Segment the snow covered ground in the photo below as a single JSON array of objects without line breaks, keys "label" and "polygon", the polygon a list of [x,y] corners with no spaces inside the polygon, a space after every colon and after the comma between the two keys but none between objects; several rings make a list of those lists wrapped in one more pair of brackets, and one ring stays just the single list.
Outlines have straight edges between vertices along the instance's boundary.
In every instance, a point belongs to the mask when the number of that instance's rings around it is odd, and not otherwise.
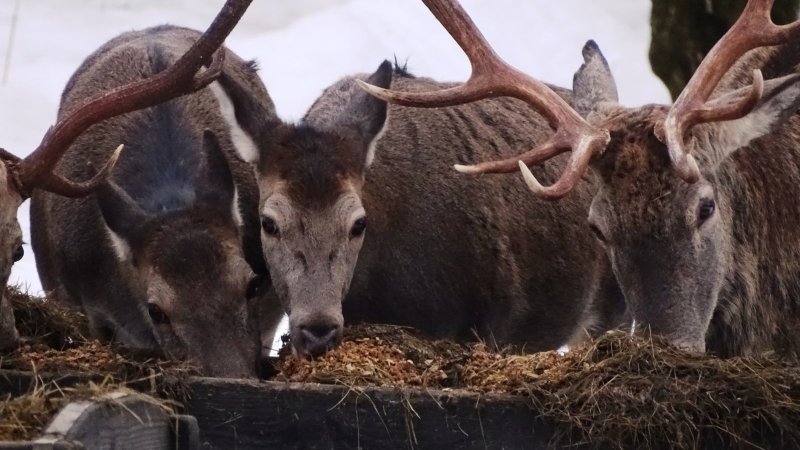
[{"label": "snow covered ground", "polygon": [[[443,80],[464,80],[469,74],[468,61],[420,1],[416,0],[256,0],[226,44],[242,57],[259,59],[263,78],[281,114],[287,121],[299,118],[323,88],[344,74],[374,70],[384,58],[406,61],[411,72]],[[61,90],[81,60],[108,39],[123,31],[164,23],[170,23],[202,29],[209,23],[224,0],[0,0],[0,146],[23,156],[35,148],[46,128],[54,122]],[[647,53],[649,42],[649,0],[559,0],[461,0],[499,54],[515,66],[544,81],[568,87],[581,61],[580,51],[586,39],[595,39],[603,50],[617,78],[622,103],[631,106],[652,102],[669,102],[668,92],[648,68]],[[40,289],[31,248],[26,248],[26,257],[15,265],[10,282],[26,285],[35,293]],[[28,211],[27,202],[18,214],[28,240]]]}]

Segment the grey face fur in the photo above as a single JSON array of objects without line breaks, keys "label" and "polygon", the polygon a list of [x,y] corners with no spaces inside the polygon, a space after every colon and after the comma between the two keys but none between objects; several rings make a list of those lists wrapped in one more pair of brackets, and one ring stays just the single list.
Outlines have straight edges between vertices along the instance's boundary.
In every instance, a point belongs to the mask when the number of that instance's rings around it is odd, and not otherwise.
[{"label": "grey face fur", "polygon": [[4,294],[13,263],[22,257],[22,234],[20,226],[17,220],[17,211],[23,200],[19,193],[13,187],[5,163],[0,160],[0,351],[16,345],[18,336],[15,326],[13,311],[10,303]]},{"label": "grey face fur", "polygon": [[[699,352],[710,350],[725,355],[780,348],[794,334],[791,316],[781,312],[791,305],[799,287],[787,278],[799,261],[779,248],[796,247],[796,194],[790,194],[797,184],[779,188],[784,181],[800,179],[796,158],[800,77],[796,74],[768,81],[760,104],[743,119],[697,126],[691,133],[691,150],[701,164],[702,178],[694,184],[686,184],[673,171],[666,147],[656,136],[653,128],[665,117],[667,107],[654,105],[631,110],[608,102],[595,102],[588,120],[611,131],[611,142],[603,155],[595,159],[592,166],[604,182],[593,200],[588,219],[591,227],[605,247],[636,327],[667,337],[672,343]],[[747,58],[729,74],[728,87],[720,96],[737,97],[743,95],[732,81],[749,71]],[[749,58],[769,63],[769,54],[782,52],[773,49],[752,53]],[[595,76],[613,84],[609,71]],[[759,267],[769,259],[772,270]],[[781,285],[779,292],[769,286]]]},{"label": "grey face fur", "polygon": [[274,222],[277,232],[270,225],[264,233],[263,244],[269,265],[277,269],[272,270],[273,285],[290,319],[290,331],[294,348],[302,352],[316,355],[338,342],[343,322],[341,304],[349,286],[364,237],[364,233],[352,234],[356,224],[365,220],[366,215],[358,194],[354,189],[349,189],[338,196],[334,204],[315,208],[306,208],[293,201],[288,193],[278,188],[283,183],[265,183],[273,189],[266,197],[261,211],[263,220]]},{"label": "grey face fur", "polygon": [[[280,125],[274,131],[274,138],[262,156],[260,181],[263,248],[275,289],[289,316],[291,341],[294,349],[298,353],[316,356],[339,342],[343,325],[342,302],[348,290],[363,242],[367,220],[361,197],[364,173],[372,157],[371,152],[385,120],[387,107],[384,103],[356,90],[342,90],[341,101],[323,121],[292,126]],[[373,82],[388,85],[391,79],[391,65],[385,64],[372,76]]]}]

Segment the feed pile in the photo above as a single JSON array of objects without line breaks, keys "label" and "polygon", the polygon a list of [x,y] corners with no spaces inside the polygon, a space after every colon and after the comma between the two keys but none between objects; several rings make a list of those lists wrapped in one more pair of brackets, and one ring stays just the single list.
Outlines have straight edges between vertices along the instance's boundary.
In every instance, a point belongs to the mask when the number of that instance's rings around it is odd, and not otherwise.
[{"label": "feed pile", "polygon": [[554,351],[527,355],[488,351],[483,343],[465,347],[443,342],[427,343],[404,328],[371,326],[350,331],[341,347],[315,361],[299,360],[284,353],[281,365],[282,379],[351,385],[367,384],[392,386],[455,387],[486,394],[515,394],[524,396],[541,416],[555,427],[552,446],[573,445],[579,443],[614,448],[800,448],[800,366],[794,361],[784,361],[773,355],[726,359],[687,353],[655,338],[611,332],[575,348],[562,356]]}]

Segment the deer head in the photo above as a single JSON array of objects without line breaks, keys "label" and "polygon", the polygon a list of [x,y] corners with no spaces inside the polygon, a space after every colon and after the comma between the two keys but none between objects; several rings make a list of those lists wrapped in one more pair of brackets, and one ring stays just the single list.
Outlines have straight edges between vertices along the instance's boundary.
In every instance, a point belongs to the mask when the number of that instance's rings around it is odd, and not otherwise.
[{"label": "deer head", "polygon": [[[104,222],[108,228],[118,258],[126,262],[124,272],[143,290],[147,310],[160,351],[172,359],[189,360],[199,363],[207,374],[214,376],[253,376],[259,351],[258,326],[251,302],[260,299],[250,291],[259,288],[260,279],[254,275],[244,256],[237,218],[236,188],[230,167],[214,132],[206,129],[202,139],[203,159],[198,168],[197,179],[187,182],[186,188],[164,193],[157,208],[152,205],[145,209],[111,179],[97,190],[96,196]],[[172,210],[171,203],[182,197],[191,197],[190,206],[179,205]]]},{"label": "deer head", "polygon": [[[264,122],[260,106],[223,77],[220,81],[235,103],[247,129],[253,130],[254,140],[263,149],[258,163],[261,198],[262,244],[274,288],[288,315],[292,348],[299,354],[316,356],[337,344],[341,338],[343,325],[342,302],[348,290],[367,227],[367,215],[361,197],[365,174],[373,158],[374,147],[386,120],[387,104],[358,89],[354,83],[342,81],[328,88],[328,92],[336,93],[328,101],[315,103],[300,125]],[[367,79],[371,83],[388,87],[392,76],[392,64],[385,62]]]}]

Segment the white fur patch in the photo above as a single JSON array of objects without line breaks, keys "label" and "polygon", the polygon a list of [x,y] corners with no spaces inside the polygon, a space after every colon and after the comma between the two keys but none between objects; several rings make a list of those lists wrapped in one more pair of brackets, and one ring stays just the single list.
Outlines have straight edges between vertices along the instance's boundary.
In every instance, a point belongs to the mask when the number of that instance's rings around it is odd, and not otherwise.
[{"label": "white fur patch", "polygon": [[245,162],[254,163],[258,161],[259,157],[259,152],[253,140],[239,125],[236,118],[234,105],[219,83],[215,81],[208,86],[216,98],[220,107],[220,111],[221,115],[228,125],[232,142],[238,154]]},{"label": "white fur patch", "polygon": [[367,168],[371,165],[374,160],[375,153],[375,149],[378,142],[383,136],[387,127],[385,123],[379,132],[375,137],[370,143],[368,148],[365,167]]},{"label": "white fur patch", "polygon": [[231,210],[232,216],[235,222],[239,227],[243,226],[243,219],[241,213],[239,209],[239,205],[238,188],[235,188],[234,191],[233,201],[231,206]]},{"label": "white fur patch", "polygon": [[131,250],[129,245],[126,240],[125,240],[113,231],[106,225],[107,230],[115,253],[117,257],[120,261],[126,261],[131,259]]},{"label": "white fur patch", "polygon": [[786,110],[791,107],[800,93],[800,84],[795,84],[786,88],[765,103],[760,105],[746,116],[736,120],[715,123],[715,138],[713,143],[719,162],[738,149],[747,145],[753,140],[769,133],[778,125]]},{"label": "white fur patch", "polygon": [[753,139],[757,138],[769,132],[773,123],[774,123],[779,115],[778,111],[757,110],[740,119],[729,121],[719,123],[718,136],[716,145],[721,152],[727,154],[750,143]]}]

